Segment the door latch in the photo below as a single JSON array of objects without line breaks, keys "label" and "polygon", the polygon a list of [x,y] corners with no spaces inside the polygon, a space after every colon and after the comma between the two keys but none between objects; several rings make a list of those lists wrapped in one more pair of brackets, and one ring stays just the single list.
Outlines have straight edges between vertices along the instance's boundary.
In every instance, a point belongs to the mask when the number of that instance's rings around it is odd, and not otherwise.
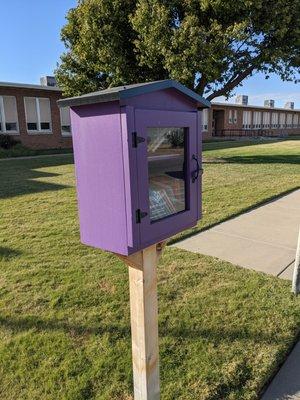
[{"label": "door latch", "polygon": [[136,212],[136,223],[141,223],[141,219],[147,216],[148,214],[147,212],[143,212],[139,209],[137,209]]},{"label": "door latch", "polygon": [[140,136],[138,136],[136,131],[132,132],[132,146],[135,148],[137,148],[139,144],[145,141],[145,138],[144,138]]}]

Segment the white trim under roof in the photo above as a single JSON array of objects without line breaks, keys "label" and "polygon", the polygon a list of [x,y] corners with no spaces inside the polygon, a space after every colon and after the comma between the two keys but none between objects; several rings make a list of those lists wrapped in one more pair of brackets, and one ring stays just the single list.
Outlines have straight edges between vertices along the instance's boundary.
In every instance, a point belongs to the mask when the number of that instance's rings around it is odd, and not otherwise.
[{"label": "white trim under roof", "polygon": [[5,87],[22,88],[35,89],[51,91],[62,92],[62,91],[59,87],[55,86],[56,87],[50,86],[39,85],[31,84],[16,83],[10,82],[0,82],[0,87]]},{"label": "white trim under roof", "polygon": [[300,109],[290,109],[286,108],[270,107],[264,106],[250,105],[246,105],[234,103],[229,103],[223,102],[225,103],[220,102],[216,102],[212,101],[211,103],[213,107],[213,105],[229,107],[231,108],[232,107],[249,108],[251,109],[255,108],[259,109],[268,110],[272,112],[272,110],[278,111],[295,112],[299,112],[300,110]]}]

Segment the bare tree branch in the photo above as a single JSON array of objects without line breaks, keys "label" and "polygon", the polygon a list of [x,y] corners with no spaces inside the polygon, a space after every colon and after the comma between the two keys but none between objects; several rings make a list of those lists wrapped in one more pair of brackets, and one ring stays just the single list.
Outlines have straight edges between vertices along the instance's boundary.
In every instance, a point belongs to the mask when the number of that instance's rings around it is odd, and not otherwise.
[{"label": "bare tree branch", "polygon": [[207,100],[211,101],[213,99],[220,96],[225,95],[244,80],[244,79],[252,73],[255,68],[255,65],[251,65],[233,79],[232,77],[221,89],[220,89],[211,94],[207,97]]},{"label": "bare tree branch", "polygon": [[202,76],[199,81],[195,88],[195,91],[201,95],[203,94],[205,87],[207,83],[207,82],[206,78],[202,75]]}]

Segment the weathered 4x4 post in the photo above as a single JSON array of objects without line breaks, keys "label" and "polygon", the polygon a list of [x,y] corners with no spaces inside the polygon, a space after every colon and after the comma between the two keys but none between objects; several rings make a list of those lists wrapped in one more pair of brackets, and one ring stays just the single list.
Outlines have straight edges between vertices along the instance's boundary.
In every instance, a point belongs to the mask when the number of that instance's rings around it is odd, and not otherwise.
[{"label": "weathered 4x4 post", "polygon": [[132,353],[134,388],[134,400],[158,400],[160,396],[159,371],[158,319],[157,280],[157,267],[158,261],[163,249],[164,243],[151,246],[130,256],[119,256],[129,267],[130,303],[132,344]]}]

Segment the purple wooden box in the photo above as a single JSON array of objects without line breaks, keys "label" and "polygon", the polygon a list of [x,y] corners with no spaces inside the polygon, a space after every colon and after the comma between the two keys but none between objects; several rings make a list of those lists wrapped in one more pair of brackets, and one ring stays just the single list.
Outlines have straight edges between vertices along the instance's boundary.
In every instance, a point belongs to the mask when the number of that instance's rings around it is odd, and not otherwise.
[{"label": "purple wooden box", "polygon": [[211,106],[208,101],[172,79],[113,88],[73,98],[60,100],[59,107],[70,106],[79,210],[81,240],[84,244],[124,255],[128,255],[161,241],[183,230],[194,226],[201,217],[201,154],[202,150],[201,123],[201,109]]}]

